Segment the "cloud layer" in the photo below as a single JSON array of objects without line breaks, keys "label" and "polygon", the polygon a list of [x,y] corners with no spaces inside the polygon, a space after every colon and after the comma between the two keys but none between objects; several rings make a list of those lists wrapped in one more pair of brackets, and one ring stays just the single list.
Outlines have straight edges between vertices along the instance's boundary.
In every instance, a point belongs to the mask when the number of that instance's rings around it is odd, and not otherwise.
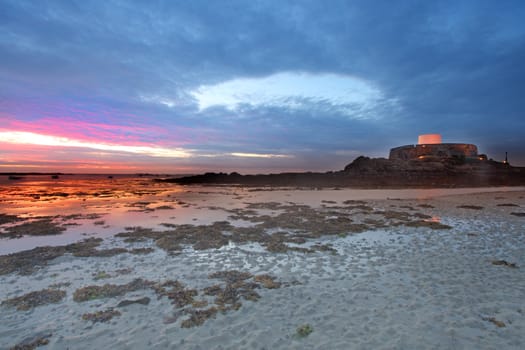
[{"label": "cloud layer", "polygon": [[[340,1],[190,2],[52,1],[48,2],[4,0],[0,6],[0,168],[61,164],[62,168],[87,169],[93,164],[117,164],[127,171],[154,170],[169,172],[211,170],[238,170],[246,172],[270,170],[321,170],[340,169],[357,155],[386,156],[390,147],[415,142],[419,133],[441,133],[445,142],[475,142],[483,153],[500,160],[508,150],[511,162],[525,165],[525,144],[523,140],[525,100],[525,71],[522,66],[525,59],[525,6],[521,1],[357,2]],[[69,144],[43,145],[6,138],[16,132],[35,133],[43,137],[68,139]],[[127,152],[133,150],[165,150],[162,157],[152,152]],[[81,145],[108,145],[115,148],[77,147]]]}]

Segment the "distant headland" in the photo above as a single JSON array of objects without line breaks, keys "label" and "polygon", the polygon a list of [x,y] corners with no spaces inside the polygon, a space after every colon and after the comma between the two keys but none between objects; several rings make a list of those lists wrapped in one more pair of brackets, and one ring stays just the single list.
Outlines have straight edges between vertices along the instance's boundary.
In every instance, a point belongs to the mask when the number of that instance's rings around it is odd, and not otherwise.
[{"label": "distant headland", "polygon": [[478,154],[478,149],[476,145],[464,143],[442,143],[440,134],[419,135],[418,144],[395,147],[390,150],[389,158],[372,158],[361,156],[357,158],[340,171],[329,171],[324,173],[314,172],[244,175],[234,172],[229,174],[223,173],[209,173],[179,178],[158,180],[182,184],[220,184],[252,186],[274,186],[341,187],[378,188],[480,187],[493,186],[525,186],[525,167],[512,167],[506,158],[503,162],[494,161],[483,154]]}]

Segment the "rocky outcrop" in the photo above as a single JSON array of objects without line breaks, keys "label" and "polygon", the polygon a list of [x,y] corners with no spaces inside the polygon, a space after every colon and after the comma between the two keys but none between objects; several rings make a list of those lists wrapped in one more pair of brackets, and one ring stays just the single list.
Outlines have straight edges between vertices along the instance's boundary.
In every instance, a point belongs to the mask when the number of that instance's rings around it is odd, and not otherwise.
[{"label": "rocky outcrop", "polygon": [[512,186],[525,185],[525,168],[519,167],[513,167],[507,164],[491,161],[458,157],[417,159],[405,161],[397,159],[373,158],[360,156],[341,171],[321,173],[287,173],[260,175],[241,175],[237,173],[211,173],[174,179],[165,179],[160,181],[172,182],[182,184],[222,184],[252,186],[299,186],[322,187],[402,188],[419,187],[467,187],[490,186]]},{"label": "rocky outcrop", "polygon": [[525,185],[525,168],[515,167],[499,162],[475,159],[468,159],[460,157],[438,158],[428,158],[404,161],[396,159],[390,160],[382,158],[373,159],[366,157],[360,157],[345,167],[344,172],[353,179],[353,182],[365,185],[383,185],[387,187],[466,187],[489,186],[508,186]]}]

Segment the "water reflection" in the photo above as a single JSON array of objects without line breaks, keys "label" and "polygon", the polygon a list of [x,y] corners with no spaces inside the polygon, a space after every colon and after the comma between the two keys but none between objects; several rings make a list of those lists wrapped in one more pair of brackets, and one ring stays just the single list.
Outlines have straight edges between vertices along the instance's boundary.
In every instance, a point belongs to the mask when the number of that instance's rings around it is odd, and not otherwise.
[{"label": "water reflection", "polygon": [[[140,226],[157,230],[168,230],[172,225],[185,224],[206,225],[218,221],[228,220],[234,225],[247,225],[251,223],[230,219],[231,209],[244,208],[248,203],[261,202],[291,202],[319,207],[325,199],[341,203],[346,200],[405,199],[409,198],[421,200],[444,195],[506,190],[503,188],[485,189],[407,189],[403,190],[321,189],[291,189],[196,186],[184,187],[168,183],[156,182],[151,178],[117,175],[111,180],[105,175],[60,175],[59,179],[53,179],[49,176],[28,176],[15,182],[4,177],[0,182],[0,214],[15,215],[27,221],[47,218],[66,228],[63,234],[52,236],[33,236],[16,239],[0,238],[0,255],[38,246],[68,244],[93,235],[100,237],[109,237],[130,227]],[[11,226],[20,222],[0,222],[0,237]],[[440,217],[432,217],[431,221],[440,222]],[[524,190],[523,186],[512,190]]]}]

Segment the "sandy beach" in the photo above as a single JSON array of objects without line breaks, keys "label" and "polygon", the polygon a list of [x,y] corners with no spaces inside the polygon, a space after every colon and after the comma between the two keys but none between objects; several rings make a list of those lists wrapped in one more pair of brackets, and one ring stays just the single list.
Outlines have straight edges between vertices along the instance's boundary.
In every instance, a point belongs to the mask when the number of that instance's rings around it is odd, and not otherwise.
[{"label": "sandy beach", "polygon": [[520,349],[524,348],[525,318],[525,187],[410,190],[380,190],[180,186],[136,178],[80,180],[65,178],[53,183],[33,179],[1,187],[0,216],[0,316],[0,349],[24,345],[41,349],[167,349]]}]

